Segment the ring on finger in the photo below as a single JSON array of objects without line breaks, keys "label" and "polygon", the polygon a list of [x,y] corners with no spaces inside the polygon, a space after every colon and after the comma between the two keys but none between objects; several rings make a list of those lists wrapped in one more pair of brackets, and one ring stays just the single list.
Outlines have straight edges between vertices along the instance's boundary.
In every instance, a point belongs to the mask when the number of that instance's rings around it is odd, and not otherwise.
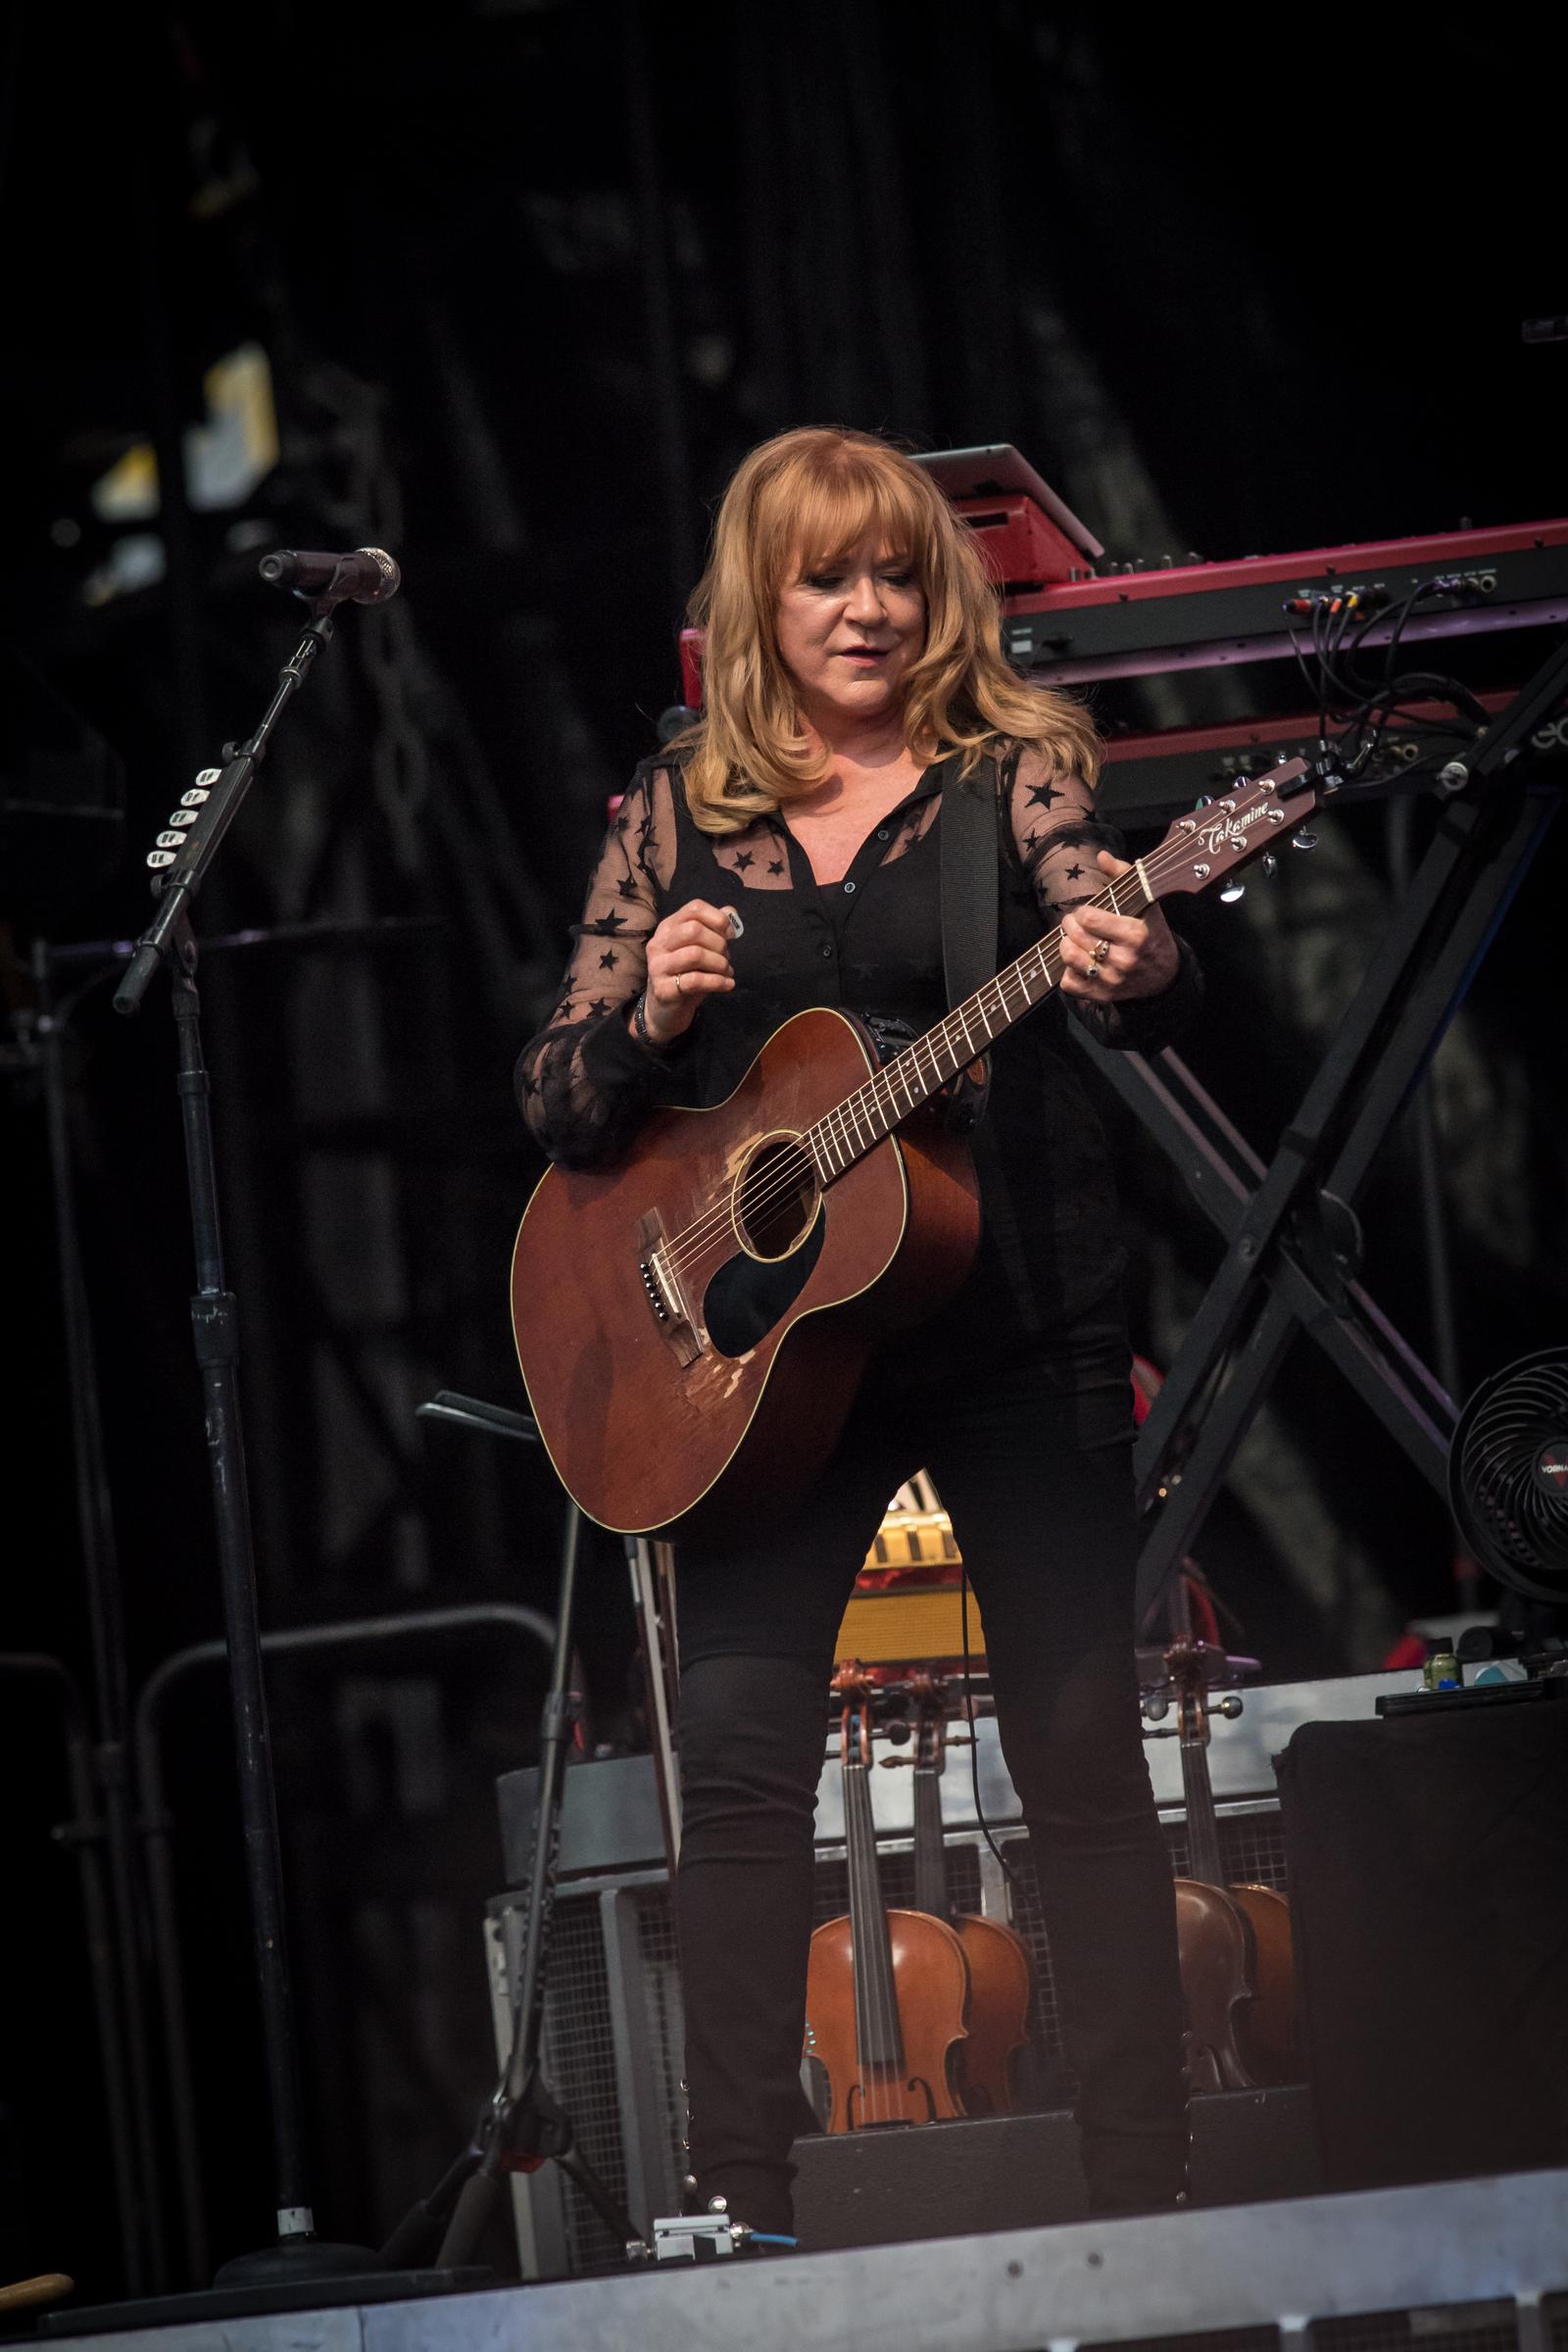
[{"label": "ring on finger", "polygon": [[1092,957],[1093,964],[1098,967],[1103,964],[1109,955],[1109,941],[1102,937],[1097,941],[1093,951]]}]

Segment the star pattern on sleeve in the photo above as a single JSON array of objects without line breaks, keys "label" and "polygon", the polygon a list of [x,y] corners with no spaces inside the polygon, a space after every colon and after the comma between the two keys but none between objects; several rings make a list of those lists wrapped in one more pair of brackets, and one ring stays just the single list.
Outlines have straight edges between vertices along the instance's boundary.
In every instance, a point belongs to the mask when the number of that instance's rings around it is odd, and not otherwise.
[{"label": "star pattern on sleeve", "polygon": [[630,899],[638,899],[641,895],[636,879],[628,874],[617,883],[617,892],[620,897]]},{"label": "star pattern on sleeve", "polygon": [[1074,880],[1080,878],[1084,869],[1080,863],[1074,863],[1065,869],[1067,879]]},{"label": "star pattern on sleeve", "polygon": [[755,862],[754,852],[745,852],[737,855],[734,860],[735,870],[744,872]]},{"label": "star pattern on sleeve", "polygon": [[1048,809],[1055,800],[1063,797],[1058,789],[1048,781],[1029,789],[1028,799],[1031,804]]},{"label": "star pattern on sleeve", "polygon": [[601,970],[612,969],[615,967],[619,959],[614,950],[612,949],[606,952],[599,959],[599,966]]},{"label": "star pattern on sleeve", "polygon": [[594,1016],[602,1016],[610,1010],[610,1000],[603,998],[596,998],[590,1002],[588,1009]]},{"label": "star pattern on sleeve", "polygon": [[769,862],[766,869],[769,875],[775,876],[783,873],[785,869],[785,861],[781,858]]}]

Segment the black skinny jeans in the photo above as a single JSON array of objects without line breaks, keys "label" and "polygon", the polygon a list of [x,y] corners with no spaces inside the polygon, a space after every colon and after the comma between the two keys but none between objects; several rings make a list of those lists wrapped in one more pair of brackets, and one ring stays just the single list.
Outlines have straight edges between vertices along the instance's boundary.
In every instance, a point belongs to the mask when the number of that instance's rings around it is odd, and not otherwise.
[{"label": "black skinny jeans", "polygon": [[826,1697],[841,1612],[893,1492],[922,1465],[951,1514],[982,1612],[1003,1745],[1030,1833],[1053,1959],[1065,2055],[1078,2077],[1081,2147],[1093,2209],[1105,2213],[1171,2201],[1186,2183],[1187,2130],[1172,1881],[1143,1751],[1135,1669],[1130,1363],[1120,1319],[1104,1314],[1056,1345],[972,1376],[873,1373],[829,1465],[796,1514],[722,1548],[677,1551],[683,1835],[676,1903],[685,1996],[691,2160],[701,2200],[722,2192],[736,2216],[762,2230],[790,2230],[791,2141],[813,2124],[799,2083],[812,1890],[814,1798],[825,1748]]}]

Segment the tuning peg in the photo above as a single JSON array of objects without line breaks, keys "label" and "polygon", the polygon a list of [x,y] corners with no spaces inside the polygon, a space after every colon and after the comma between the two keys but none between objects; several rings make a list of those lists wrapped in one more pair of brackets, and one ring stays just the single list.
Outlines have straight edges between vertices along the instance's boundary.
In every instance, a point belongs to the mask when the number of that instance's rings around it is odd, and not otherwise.
[{"label": "tuning peg", "polygon": [[1265,853],[1259,861],[1259,870],[1264,877],[1270,877],[1277,871],[1277,859],[1272,853]]},{"label": "tuning peg", "polygon": [[1232,880],[1217,894],[1222,904],[1235,904],[1245,896],[1246,884],[1238,880]]},{"label": "tuning peg", "polygon": [[1203,795],[1199,797],[1195,805],[1197,808],[1201,809],[1209,808],[1212,804],[1212,795]]},{"label": "tuning peg", "polygon": [[1291,837],[1291,846],[1297,850],[1309,851],[1317,846],[1318,837],[1302,828],[1298,829]]}]

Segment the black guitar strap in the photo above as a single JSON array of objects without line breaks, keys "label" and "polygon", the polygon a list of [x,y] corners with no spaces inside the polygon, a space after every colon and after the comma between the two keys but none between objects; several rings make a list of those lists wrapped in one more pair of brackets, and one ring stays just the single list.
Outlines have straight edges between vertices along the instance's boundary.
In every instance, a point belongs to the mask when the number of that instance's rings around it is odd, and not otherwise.
[{"label": "black guitar strap", "polygon": [[[995,760],[986,758],[967,781],[959,781],[956,771],[945,778],[942,792],[940,890],[945,983],[950,1010],[995,976],[998,968],[1001,873],[1001,790]],[[987,1218],[1009,1282],[1023,1328],[1033,1337],[1042,1329],[1010,1194],[992,1128],[986,1116],[990,1067],[978,1086],[960,1080],[956,1122],[966,1130],[981,1180]]]}]

